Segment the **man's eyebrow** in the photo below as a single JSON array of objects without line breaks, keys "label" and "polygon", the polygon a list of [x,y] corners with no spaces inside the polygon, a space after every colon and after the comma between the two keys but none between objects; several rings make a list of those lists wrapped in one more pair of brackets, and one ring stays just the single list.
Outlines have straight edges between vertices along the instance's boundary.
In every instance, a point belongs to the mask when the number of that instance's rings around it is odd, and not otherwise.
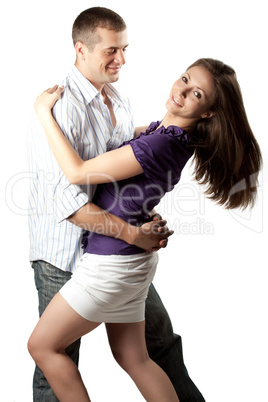
[{"label": "man's eyebrow", "polygon": [[[198,87],[196,87],[200,90],[206,95],[206,93],[202,88]],[[190,74],[187,72],[186,73],[188,76],[191,81],[191,79]]]},{"label": "man's eyebrow", "polygon": [[126,44],[126,45],[122,47],[112,46],[109,47],[104,50],[115,50],[123,48],[124,49],[128,47],[129,45],[130,44]]}]

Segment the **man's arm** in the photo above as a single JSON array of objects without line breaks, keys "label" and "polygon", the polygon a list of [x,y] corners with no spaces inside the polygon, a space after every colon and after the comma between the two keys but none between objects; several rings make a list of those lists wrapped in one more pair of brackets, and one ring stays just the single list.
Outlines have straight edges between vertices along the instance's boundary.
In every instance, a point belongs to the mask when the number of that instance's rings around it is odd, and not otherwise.
[{"label": "man's arm", "polygon": [[[150,222],[138,227],[131,225],[117,217],[101,209],[92,203],[85,201],[86,194],[78,190],[79,187],[68,184],[66,198],[65,191],[61,194],[60,199],[61,210],[65,197],[68,205],[68,208],[60,213],[60,220],[65,219],[78,226],[88,230],[112,237],[116,237],[129,243],[137,246],[146,250],[156,249],[160,247],[165,247],[167,243],[167,238],[174,232],[166,230],[165,221]],[[68,118],[61,119],[60,122],[56,119],[61,129],[65,134],[74,149],[78,150],[78,145],[77,143],[79,136],[75,134],[76,126],[70,123],[75,116],[76,110],[69,107],[67,109]],[[62,107],[58,101],[55,106],[54,111],[56,115],[63,116],[60,112]],[[73,210],[70,216],[70,202],[73,198],[77,207],[72,206]],[[77,115],[75,121],[80,117]],[[142,131],[142,127],[137,131]],[[66,94],[67,89],[64,90]]]},{"label": "man's arm", "polygon": [[159,220],[148,222],[139,227],[133,226],[120,218],[100,208],[96,205],[92,203],[87,203],[66,220],[84,229],[111,237],[120,239],[130,244],[141,248],[147,251],[161,247],[166,247],[168,237],[172,235],[173,231],[168,230],[166,227],[166,221],[162,220]]}]

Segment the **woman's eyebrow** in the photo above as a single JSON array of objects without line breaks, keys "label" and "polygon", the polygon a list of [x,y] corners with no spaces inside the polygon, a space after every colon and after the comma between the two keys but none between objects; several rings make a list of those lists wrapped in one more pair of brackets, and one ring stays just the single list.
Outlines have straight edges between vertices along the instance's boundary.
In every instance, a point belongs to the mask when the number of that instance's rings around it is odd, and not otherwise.
[{"label": "woman's eyebrow", "polygon": [[[198,89],[201,90],[206,96],[206,92],[201,88],[197,86]],[[191,81],[191,79],[190,74],[187,72],[186,73],[188,76]]]}]

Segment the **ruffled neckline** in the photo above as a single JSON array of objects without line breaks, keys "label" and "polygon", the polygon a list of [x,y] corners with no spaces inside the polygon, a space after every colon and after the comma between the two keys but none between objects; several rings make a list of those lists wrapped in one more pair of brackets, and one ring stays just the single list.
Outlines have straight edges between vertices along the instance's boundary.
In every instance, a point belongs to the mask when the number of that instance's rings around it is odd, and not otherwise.
[{"label": "ruffled neckline", "polygon": [[174,125],[171,125],[167,127],[162,126],[158,127],[161,123],[161,121],[155,121],[157,122],[152,122],[144,133],[141,134],[146,135],[148,135],[156,133],[161,134],[170,134],[176,137],[180,140],[180,142],[186,145],[188,145],[190,141],[187,136],[187,132],[179,127]]}]

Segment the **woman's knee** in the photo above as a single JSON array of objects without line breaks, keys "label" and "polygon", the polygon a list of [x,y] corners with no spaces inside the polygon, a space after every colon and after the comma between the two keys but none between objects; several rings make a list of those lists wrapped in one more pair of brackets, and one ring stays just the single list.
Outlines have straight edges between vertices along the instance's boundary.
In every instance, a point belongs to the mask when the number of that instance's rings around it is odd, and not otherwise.
[{"label": "woman's knee", "polygon": [[136,370],[141,364],[145,364],[149,359],[148,353],[145,353],[141,355],[136,354],[136,353],[131,350],[122,350],[116,349],[118,350],[112,350],[113,356],[116,361],[124,371],[131,375],[131,372]]},{"label": "woman's knee", "polygon": [[37,338],[34,333],[30,336],[30,337],[27,344],[28,351],[34,360],[35,360],[35,357],[40,349],[39,350],[39,346],[40,346]]},{"label": "woman's knee", "polygon": [[47,348],[45,342],[41,339],[43,338],[39,336],[33,332],[28,341],[27,346],[29,352],[36,364],[39,365],[43,359],[47,356]]}]

